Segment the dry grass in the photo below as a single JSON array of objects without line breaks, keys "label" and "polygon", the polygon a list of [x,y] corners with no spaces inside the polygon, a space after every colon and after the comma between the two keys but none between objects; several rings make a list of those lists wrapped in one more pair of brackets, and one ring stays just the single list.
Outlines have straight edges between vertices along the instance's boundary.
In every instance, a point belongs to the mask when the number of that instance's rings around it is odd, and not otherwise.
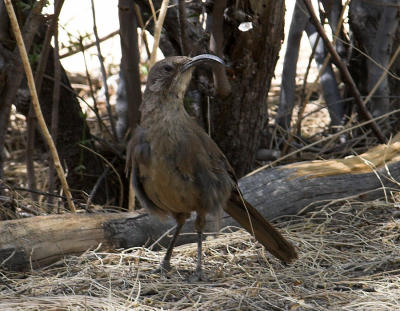
[{"label": "dry grass", "polygon": [[[292,265],[284,266],[270,255],[243,230],[232,232],[228,227],[219,236],[204,243],[204,269],[208,282],[190,282],[190,276],[196,265],[196,244],[176,247],[172,261],[173,271],[167,278],[152,272],[159,264],[165,250],[157,251],[146,248],[135,248],[118,252],[103,252],[91,250],[80,256],[67,256],[64,260],[45,268],[24,273],[10,272],[0,269],[0,310],[235,310],[400,310],[400,217],[399,208],[396,204],[379,201],[369,202],[344,201],[328,204],[321,210],[279,221],[279,227],[298,248],[300,258]],[[12,133],[9,133],[7,149],[11,153],[7,166],[7,183],[26,188],[24,156],[25,136],[25,121],[23,117],[14,113],[11,120]],[[307,106],[303,125],[304,135],[317,139],[328,133],[329,118],[325,108],[320,110],[322,104],[319,100]],[[47,207],[44,202],[34,203],[29,199],[29,193],[9,190],[9,197],[19,213],[32,214],[20,207],[30,207],[39,214],[46,213]],[[364,149],[375,144],[370,137],[355,135],[354,142],[349,138],[349,143],[334,154],[341,157],[361,145]],[[39,189],[47,189],[47,167],[40,162],[36,171],[39,182]],[[319,146],[310,154],[314,158],[318,158],[326,146]],[[279,95],[276,91],[275,102]]]},{"label": "dry grass", "polygon": [[[395,204],[382,201],[366,202],[344,201],[340,203],[330,203],[318,211],[295,217],[279,223],[282,231],[296,244],[300,254],[299,260],[286,268],[263,250],[261,246],[242,230],[233,232],[228,227],[217,238],[204,242],[205,272],[208,282],[189,282],[190,276],[196,265],[196,245],[192,244],[176,248],[173,258],[173,271],[168,278],[151,272],[159,263],[165,252],[141,248],[112,252],[89,251],[80,256],[71,256],[49,267],[24,273],[8,272],[0,269],[0,310],[133,310],[258,310],[400,310],[400,232],[399,208]],[[24,163],[24,119],[15,113],[11,121],[12,133],[9,138],[7,148],[11,154],[6,168],[9,184],[27,188]],[[9,190],[10,202],[15,205],[19,214],[30,211],[19,208],[28,207],[40,214],[46,213],[47,208],[45,202],[33,203],[29,198],[29,192],[20,192]],[[47,189],[47,168],[41,162],[36,164],[40,189]],[[9,211],[0,206],[0,211]],[[395,194],[393,200],[398,201]]]},{"label": "dry grass", "polygon": [[151,272],[159,263],[165,251],[154,251],[144,248],[136,248],[115,253],[90,251],[78,257],[71,256],[49,267],[25,273],[15,273],[0,271],[0,310],[120,310],[211,310],[400,310],[400,259],[398,209],[395,204],[378,201],[364,203],[347,201],[338,205],[328,205],[319,211],[292,218],[284,223],[280,221],[280,227],[299,248],[300,258],[292,265],[285,267],[269,255],[243,231],[230,232],[229,228],[216,238],[206,241],[204,249],[206,282],[190,282],[190,276],[195,267],[196,245],[192,244],[176,248],[173,258],[173,270],[168,278]]}]

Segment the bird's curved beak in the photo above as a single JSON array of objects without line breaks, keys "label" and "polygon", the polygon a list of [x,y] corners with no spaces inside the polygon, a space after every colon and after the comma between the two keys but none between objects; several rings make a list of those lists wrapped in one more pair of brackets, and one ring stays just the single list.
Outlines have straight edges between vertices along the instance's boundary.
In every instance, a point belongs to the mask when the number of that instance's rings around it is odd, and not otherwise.
[{"label": "bird's curved beak", "polygon": [[213,62],[218,63],[222,65],[225,65],[225,63],[222,59],[217,56],[210,54],[202,54],[192,58],[187,62],[184,64],[181,70],[183,72],[184,72],[190,68],[200,63],[207,62]]}]

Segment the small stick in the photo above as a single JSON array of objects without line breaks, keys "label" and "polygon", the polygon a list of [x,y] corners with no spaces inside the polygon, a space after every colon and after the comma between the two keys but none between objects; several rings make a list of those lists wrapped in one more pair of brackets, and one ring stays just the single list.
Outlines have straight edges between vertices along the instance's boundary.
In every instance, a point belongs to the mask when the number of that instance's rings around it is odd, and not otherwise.
[{"label": "small stick", "polygon": [[370,120],[363,122],[351,127],[342,130],[329,136],[325,137],[321,139],[294,151],[281,157],[276,160],[256,169],[244,176],[247,177],[253,175],[269,167],[272,167],[283,160],[288,158],[305,150],[307,150],[316,145],[336,138],[345,133],[350,132],[355,129],[364,126],[381,119],[385,118],[389,116],[400,112],[400,108],[392,111]]},{"label": "small stick", "polygon": [[379,86],[387,75],[390,69],[397,57],[400,52],[400,46],[399,46],[393,55],[387,66],[386,70],[383,71],[382,74],[378,80],[375,85],[367,96],[364,101],[364,104],[366,104],[371,98]]},{"label": "small stick", "polygon": [[110,137],[112,137],[112,134],[109,129],[104,123],[101,118],[98,108],[97,103],[94,92],[94,89],[91,77],[88,69],[85,51],[85,48],[82,42],[82,37],[79,38],[79,43],[81,50],[85,67],[86,76],[89,86],[90,95],[91,95],[93,102],[93,107],[88,106],[94,112],[100,128],[105,130]]},{"label": "small stick", "polygon": [[[77,48],[73,48],[69,51],[65,53],[60,55],[60,59],[68,57],[78,53],[81,52],[81,48],[79,47]],[[120,30],[118,29],[103,37],[98,40],[100,43],[109,39],[113,37],[118,34],[119,34]],[[96,45],[96,41],[94,41],[84,46],[84,48],[85,50],[90,48]]]},{"label": "small stick", "polygon": [[156,60],[157,51],[159,44],[162,27],[164,22],[168,6],[169,0],[163,0],[161,6],[159,14],[157,20],[155,21],[154,38],[154,42],[150,59],[150,68],[153,66]]},{"label": "small stick", "polygon": [[[123,202],[124,189],[123,185],[122,180],[118,172],[111,162],[109,161],[104,157],[103,156],[92,149],[84,145],[80,144],[79,145],[80,147],[88,151],[101,158],[113,171],[116,175],[118,179],[120,186],[120,192],[119,203],[121,207]],[[91,200],[91,198],[90,197],[88,203],[89,204]]]},{"label": "small stick", "polygon": [[54,13],[51,21],[46,31],[45,37],[43,43],[43,47],[41,51],[41,54],[35,75],[35,82],[37,93],[41,94],[40,93],[44,75],[46,68],[49,52],[51,47],[50,42],[56,27],[58,26],[58,18],[60,14],[64,1],[65,0],[61,0],[54,3]]},{"label": "small stick", "polygon": [[157,20],[157,18],[154,6],[152,0],[148,0],[149,4],[152,14],[153,20],[154,20],[154,24],[156,24]]},{"label": "small stick", "polygon": [[54,164],[63,189],[67,198],[69,208],[71,212],[76,212],[75,206],[72,200],[72,196],[67,182],[65,176],[64,171],[61,165],[59,157],[54,143],[45,122],[41,111],[37,93],[31,67],[29,63],[27,52],[25,46],[18,23],[11,1],[12,0],[4,0],[5,5],[8,13],[13,31],[18,47],[25,71],[29,88],[32,98],[32,102],[40,128],[45,139],[49,146],[50,152],[53,158]]},{"label": "small stick", "polygon": [[[59,110],[60,91],[61,73],[61,66],[59,56],[58,26],[58,20],[57,16],[53,16],[56,20],[54,30],[54,48],[53,52],[54,58],[53,57],[54,65],[54,82],[53,97],[52,99],[53,103],[52,107],[51,124],[51,134],[53,139],[56,144],[58,136]],[[55,189],[55,170],[54,166],[50,161],[49,170],[49,193],[53,193]],[[53,196],[49,196],[47,201],[49,205],[49,207],[53,204],[54,198]],[[64,0],[56,0],[56,4]]]},{"label": "small stick", "polygon": [[151,53],[149,48],[148,43],[147,37],[145,29],[145,25],[140,11],[140,8],[135,2],[134,7],[134,8],[136,16],[138,23],[141,28],[142,31],[141,34],[145,47],[148,58],[149,59],[150,59]]}]

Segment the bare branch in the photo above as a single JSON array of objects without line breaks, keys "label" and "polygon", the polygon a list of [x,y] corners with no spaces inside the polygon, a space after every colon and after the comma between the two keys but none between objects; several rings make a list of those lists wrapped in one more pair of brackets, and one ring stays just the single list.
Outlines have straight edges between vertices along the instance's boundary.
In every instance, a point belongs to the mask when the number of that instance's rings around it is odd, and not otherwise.
[{"label": "bare branch", "polygon": [[141,28],[142,32],[141,34],[145,47],[148,58],[149,59],[150,59],[151,53],[149,47],[148,40],[147,42],[146,28],[144,23],[142,17],[140,10],[140,8],[135,2],[134,7],[136,16],[138,23]]},{"label": "bare branch", "polygon": [[157,20],[155,21],[154,38],[154,42],[151,54],[150,61],[150,68],[153,66],[156,60],[157,51],[159,44],[161,32],[168,6],[169,0],[163,0],[161,6],[159,14]]},{"label": "bare branch", "polygon": [[[59,106],[60,92],[61,70],[59,55],[58,29],[58,25],[56,16],[52,17],[56,20],[54,31],[54,48],[53,52],[54,56],[54,85],[52,102],[53,102],[52,108],[51,123],[51,134],[53,139],[55,143],[57,143],[58,129]],[[55,169],[53,164],[50,160],[49,171],[49,193],[53,193],[55,188]],[[48,200],[49,206],[51,206],[55,197],[49,195]],[[56,4],[63,1],[64,0],[57,0]]]},{"label": "bare branch", "polygon": [[[78,53],[82,50],[80,46],[76,48],[71,48],[71,50],[70,51],[60,55],[59,57],[60,59],[68,57]],[[109,39],[119,34],[120,30],[115,30],[109,34],[99,39],[99,41],[100,43]],[[96,45],[96,41],[94,42],[92,42],[84,46],[84,48],[85,50],[90,48]]]}]

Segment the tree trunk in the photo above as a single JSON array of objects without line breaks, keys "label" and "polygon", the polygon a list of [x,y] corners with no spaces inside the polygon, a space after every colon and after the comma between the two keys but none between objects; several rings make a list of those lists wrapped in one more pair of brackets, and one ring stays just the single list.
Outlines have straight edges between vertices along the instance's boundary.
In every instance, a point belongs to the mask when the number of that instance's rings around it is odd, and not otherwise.
[{"label": "tree trunk", "polygon": [[[349,19],[350,27],[354,35],[354,46],[358,48],[371,59],[364,56],[354,48],[351,60],[351,65],[352,73],[362,95],[366,95],[373,89],[383,72],[382,68],[386,68],[393,52],[393,47],[395,36],[398,31],[399,19],[397,7],[400,5],[400,0],[388,0],[377,2],[373,2],[357,0],[353,0],[350,4],[349,11]],[[389,78],[386,76],[379,85],[369,103],[371,113],[375,117],[383,114],[391,110],[390,99]]]},{"label": "tree trunk", "polygon": [[[276,123],[285,130],[289,129],[291,125],[292,112],[295,104],[296,92],[296,72],[301,38],[304,30],[306,32],[310,42],[311,47],[314,51],[314,58],[320,71],[325,60],[327,53],[325,46],[316,29],[309,19],[309,14],[302,0],[297,0],[294,8],[287,42],[282,75],[282,84],[279,102],[279,106],[276,119]],[[344,113],[344,103],[340,101],[340,96],[339,91],[334,73],[332,69],[332,62],[329,62],[321,75],[320,80],[324,97],[331,119],[331,125],[336,126],[340,125],[342,121]],[[340,14],[341,5],[334,0],[325,1],[324,6],[334,20],[330,21],[334,27],[332,31],[335,31],[337,24],[336,14],[338,10]],[[335,46],[340,48],[343,55],[343,43]]]},{"label": "tree trunk", "polygon": [[[332,201],[354,197],[359,199],[370,200],[386,196],[392,187],[398,190],[398,181],[400,177],[400,135],[396,135],[390,146],[381,145],[360,156],[344,159],[336,160],[301,162],[270,169],[259,170],[239,180],[239,186],[243,193],[245,199],[255,206],[265,218],[271,219],[287,215],[295,215],[302,211],[315,209]],[[102,247],[110,249],[137,247],[159,240],[160,244],[167,245],[170,237],[162,235],[176,224],[171,217],[162,222],[157,218],[150,216],[145,213],[109,214],[93,214],[41,216],[0,222],[0,263],[14,270],[29,270],[32,262],[33,268],[49,264],[69,254],[79,254],[90,248]],[[181,235],[177,244],[195,242],[197,235],[194,231],[194,216],[188,220],[183,229],[183,233],[194,233]],[[221,226],[239,226],[231,217],[224,215]],[[207,219],[207,228],[216,228],[212,219]]]},{"label": "tree trunk", "polygon": [[123,80],[124,94],[124,100],[127,107],[124,107],[120,113],[118,113],[121,108],[122,101],[120,97],[117,106],[118,119],[117,128],[118,137],[121,141],[129,128],[134,129],[139,122],[140,118],[139,105],[140,107],[142,96],[140,86],[139,63],[139,55],[137,31],[137,21],[133,1],[125,0],[119,0],[119,18],[120,26],[121,48],[122,53],[120,78]]},{"label": "tree trunk", "polygon": [[290,128],[291,124],[292,114],[296,99],[296,80],[297,64],[299,56],[301,38],[306,27],[309,22],[309,17],[302,0],[296,0],[296,3],[294,7],[289,31],[287,41],[287,47],[285,52],[284,61],[282,72],[282,78],[279,101],[279,105],[275,122],[279,126],[286,130]]},{"label": "tree trunk", "polygon": [[[267,95],[283,37],[284,15],[284,1],[273,1],[269,0],[255,1],[246,0],[238,2],[228,0],[223,17],[223,40],[222,45],[223,57],[229,66],[227,70],[228,80],[231,85],[232,93],[228,98],[211,98],[210,102],[211,116],[211,135],[226,155],[239,177],[252,169],[254,164],[256,153],[260,145],[262,134],[268,123],[267,105],[266,101]],[[194,1],[185,3],[187,20],[186,25],[186,31],[189,49],[188,54],[192,56],[209,51],[207,47],[209,34],[212,30],[213,18],[212,14],[215,1],[207,1],[203,3]],[[211,89],[213,84],[211,75],[206,73],[203,68],[197,68],[185,102],[191,102],[192,111],[201,124],[208,103],[207,97],[212,95]],[[166,19],[163,26],[165,30],[161,35],[160,47],[166,56],[181,54],[181,44],[178,6],[168,8]],[[145,1],[139,1],[145,21],[151,16],[150,9]],[[252,29],[244,32],[237,29],[242,22],[248,22],[252,24]],[[202,28],[200,17],[204,17],[202,10],[207,11],[206,32]],[[161,0],[153,1],[156,10],[160,7]],[[198,100],[203,103],[197,105]]]},{"label": "tree trunk", "polygon": [[[223,51],[230,66],[228,71],[232,92],[228,98],[217,98],[211,105],[213,130],[211,134],[234,168],[238,176],[242,176],[253,168],[256,154],[262,137],[262,133],[268,124],[267,101],[267,96],[284,33],[284,14],[285,10],[284,1],[277,1],[264,0],[260,1],[240,1],[238,11],[225,18],[224,29],[225,38]],[[251,22],[246,16],[251,16],[252,29],[247,31],[241,31],[237,28],[241,22]],[[238,13],[242,14],[243,21]],[[229,12],[235,9],[231,7]]]}]

